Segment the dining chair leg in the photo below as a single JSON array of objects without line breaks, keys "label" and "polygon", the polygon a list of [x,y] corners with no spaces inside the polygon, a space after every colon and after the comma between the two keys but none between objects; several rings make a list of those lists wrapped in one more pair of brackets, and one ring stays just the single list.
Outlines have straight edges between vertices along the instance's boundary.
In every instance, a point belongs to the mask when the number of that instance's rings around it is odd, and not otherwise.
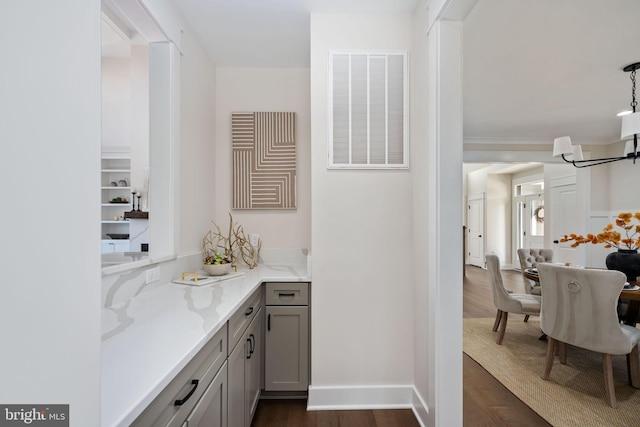
[{"label": "dining chair leg", "polygon": [[640,388],[640,367],[639,350],[638,345],[635,345],[630,353],[626,355],[629,380],[630,385],[635,388]]},{"label": "dining chair leg", "polygon": [[603,370],[605,387],[606,397],[609,404],[614,409],[618,407],[615,392],[613,377],[612,358],[610,354],[603,354]]},{"label": "dining chair leg", "polygon": [[543,373],[541,377],[545,380],[549,379],[550,374],[553,364],[555,356],[556,340],[550,337],[547,337],[547,351]]},{"label": "dining chair leg", "polygon": [[561,363],[562,364],[566,364],[566,343],[558,341],[559,353],[559,359]]},{"label": "dining chair leg", "polygon": [[503,311],[502,314],[500,322],[500,326],[497,339],[496,342],[498,345],[501,345],[505,334],[506,328],[507,323],[508,313]]},{"label": "dining chair leg", "polygon": [[525,323],[528,322],[529,318],[529,315],[525,315],[524,320]]},{"label": "dining chair leg", "polygon": [[502,314],[502,311],[498,309],[497,312],[493,328],[492,330],[495,332],[498,330],[498,326],[499,326]]}]

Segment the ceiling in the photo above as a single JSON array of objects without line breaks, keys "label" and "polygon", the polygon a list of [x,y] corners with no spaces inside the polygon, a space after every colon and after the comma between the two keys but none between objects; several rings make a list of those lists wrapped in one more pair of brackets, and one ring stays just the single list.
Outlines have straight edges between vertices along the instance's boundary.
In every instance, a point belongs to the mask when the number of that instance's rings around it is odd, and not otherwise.
[{"label": "ceiling", "polygon": [[411,13],[415,8],[419,0],[173,0],[199,38],[216,65],[227,67],[299,67],[308,68],[310,61],[310,13],[362,14]]},{"label": "ceiling", "polygon": [[[640,61],[640,0],[480,0],[464,22],[464,142],[531,143],[551,143],[556,136],[569,135],[577,143],[609,143],[619,141],[620,118],[614,115],[629,106],[631,91],[630,75],[620,70],[627,64]],[[402,13],[411,13],[419,2],[415,0],[174,0],[216,65],[228,67],[309,67],[310,13]]]},{"label": "ceiling", "polygon": [[615,114],[630,107],[631,85],[628,73],[622,71],[623,66],[640,61],[640,24],[640,0],[480,0],[464,22],[464,127],[465,143],[470,139],[510,142],[538,142],[551,143],[555,137],[569,135],[575,143],[612,143],[620,140],[620,119]]}]

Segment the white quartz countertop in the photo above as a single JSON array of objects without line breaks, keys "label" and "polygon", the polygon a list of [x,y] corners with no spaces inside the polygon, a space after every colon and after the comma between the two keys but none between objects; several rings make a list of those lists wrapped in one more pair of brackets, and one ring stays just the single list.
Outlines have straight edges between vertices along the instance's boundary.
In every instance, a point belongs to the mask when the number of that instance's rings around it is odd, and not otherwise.
[{"label": "white quartz countertop", "polygon": [[103,326],[101,363],[102,401],[102,427],[129,426],[214,334],[221,329],[237,308],[264,282],[276,281],[295,282],[311,282],[306,265],[260,265],[253,270],[243,269],[244,275],[204,286],[193,286],[170,283],[103,310],[102,322]]}]

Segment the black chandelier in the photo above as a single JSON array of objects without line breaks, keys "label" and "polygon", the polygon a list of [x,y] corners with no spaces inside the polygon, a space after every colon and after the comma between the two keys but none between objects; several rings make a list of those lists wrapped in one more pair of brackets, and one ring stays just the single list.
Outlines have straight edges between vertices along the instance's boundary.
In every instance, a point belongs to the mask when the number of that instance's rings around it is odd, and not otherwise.
[{"label": "black chandelier", "polygon": [[630,78],[632,82],[632,100],[630,104],[632,108],[632,112],[623,116],[622,115],[621,140],[626,141],[624,153],[621,157],[613,157],[585,160],[583,159],[582,150],[580,145],[572,145],[569,135],[554,139],[553,157],[559,157],[560,155],[565,162],[570,163],[577,168],[582,168],[604,164],[628,159],[632,159],[634,164],[640,156],[638,149],[638,135],[640,132],[640,112],[636,112],[637,103],[635,91],[636,77],[636,70],[640,69],[640,62],[628,65],[622,69],[626,72],[630,72]]}]

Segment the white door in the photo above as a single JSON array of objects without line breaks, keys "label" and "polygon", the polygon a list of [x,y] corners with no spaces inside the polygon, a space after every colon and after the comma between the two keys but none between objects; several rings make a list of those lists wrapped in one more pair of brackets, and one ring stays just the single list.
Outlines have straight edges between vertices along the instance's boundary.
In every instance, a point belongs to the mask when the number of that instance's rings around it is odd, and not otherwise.
[{"label": "white door", "polygon": [[480,194],[478,195],[470,196],[468,206],[468,224],[467,245],[468,249],[467,260],[468,264],[480,267],[484,267],[484,194]]},{"label": "white door", "polygon": [[567,233],[567,230],[575,230],[576,205],[577,197],[575,184],[571,184],[551,188],[551,203],[549,216],[554,252],[554,262],[578,264],[579,260],[578,253],[576,248],[571,248],[571,242],[563,243],[559,241],[562,236]]},{"label": "white door", "polygon": [[544,247],[544,200],[542,194],[524,196],[524,201],[518,204],[519,221],[518,226],[520,237],[518,240],[518,248],[527,248],[540,249]]}]

